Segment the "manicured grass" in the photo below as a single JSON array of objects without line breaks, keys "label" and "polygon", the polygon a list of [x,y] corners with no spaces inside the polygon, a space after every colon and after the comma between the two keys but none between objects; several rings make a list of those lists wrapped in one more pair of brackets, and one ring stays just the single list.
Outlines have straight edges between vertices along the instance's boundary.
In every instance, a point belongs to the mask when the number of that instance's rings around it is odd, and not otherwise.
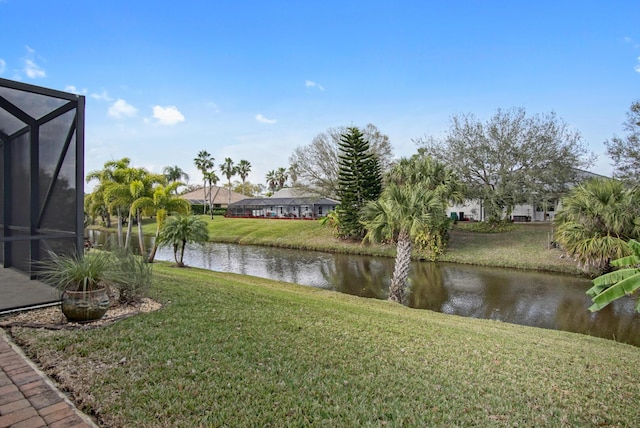
[{"label": "manicured grass", "polygon": [[468,232],[461,228],[452,230],[448,248],[441,260],[459,263],[525,269],[534,269],[584,275],[582,271],[577,268],[577,263],[569,257],[565,257],[562,251],[558,249],[550,248],[549,244],[553,237],[553,225],[545,223],[533,223],[529,224],[516,224],[514,230],[500,233],[480,233]]},{"label": "manicured grass", "polygon": [[635,426],[640,419],[640,351],[635,347],[577,334],[524,327],[486,320],[469,319],[316,289],[249,277],[190,269],[176,269],[160,263],[155,266],[155,297],[166,304],[160,311],[131,318],[105,328],[83,331],[53,331],[13,328],[14,337],[50,372],[58,375],[63,383],[76,385],[75,395],[84,409],[95,412],[106,426],[565,426]]},{"label": "manicured grass", "polygon": [[[499,233],[479,233],[467,231],[464,223],[459,223],[451,232],[448,246],[445,253],[439,260],[458,263],[539,270],[584,275],[577,267],[576,263],[557,249],[549,248],[549,242],[553,237],[553,225],[548,223],[515,224],[513,230]],[[218,217],[211,221],[209,216],[201,216],[208,221],[211,241],[263,245],[344,253],[373,255],[395,257],[395,247],[391,245],[371,245],[358,242],[347,242],[336,239],[329,227],[324,227],[317,221],[273,220],[265,219],[238,219]],[[144,225],[145,234],[155,233],[155,222]]]}]

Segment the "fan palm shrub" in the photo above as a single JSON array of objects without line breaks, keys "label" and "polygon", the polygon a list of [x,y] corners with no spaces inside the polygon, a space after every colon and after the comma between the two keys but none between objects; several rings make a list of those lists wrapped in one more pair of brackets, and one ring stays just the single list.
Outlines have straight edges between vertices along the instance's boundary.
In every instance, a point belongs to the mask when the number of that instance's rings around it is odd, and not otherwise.
[{"label": "fan palm shrub", "polygon": [[610,270],[609,260],[621,258],[632,253],[627,241],[640,236],[640,194],[634,189],[626,188],[622,182],[612,179],[591,179],[574,188],[562,202],[562,206],[554,220],[556,227],[555,238],[565,251],[576,259],[580,267],[586,271],[592,270],[599,273]]}]

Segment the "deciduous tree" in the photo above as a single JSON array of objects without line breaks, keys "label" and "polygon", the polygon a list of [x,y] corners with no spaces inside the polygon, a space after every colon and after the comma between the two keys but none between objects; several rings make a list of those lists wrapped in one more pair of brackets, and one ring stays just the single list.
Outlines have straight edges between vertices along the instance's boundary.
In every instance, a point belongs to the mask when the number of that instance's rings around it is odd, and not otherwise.
[{"label": "deciduous tree", "polygon": [[[341,137],[353,127],[342,127],[330,128],[326,131],[316,136],[311,143],[305,146],[297,147],[289,158],[290,168],[295,173],[290,175],[295,187],[299,188],[311,194],[333,198],[337,198],[338,189],[339,147]],[[393,151],[387,135],[383,134],[373,124],[369,124],[360,130],[365,140],[369,142],[370,148],[370,153],[376,153],[382,173],[388,170],[393,160]]]},{"label": "deciduous tree", "polygon": [[580,168],[587,168],[592,161],[578,132],[570,130],[566,124],[553,113],[529,116],[523,108],[509,110],[499,110],[487,121],[483,123],[471,114],[453,116],[446,137],[441,140],[428,137],[417,140],[422,152],[435,158],[455,170],[466,185],[468,199],[482,199],[489,217],[500,218],[509,215],[512,208],[517,204],[556,197],[566,191],[569,185],[577,181]]},{"label": "deciduous tree", "polygon": [[631,185],[640,185],[640,99],[632,103],[625,122],[623,124],[623,128],[627,133],[626,137],[622,138],[615,136],[609,141],[605,142],[609,156],[612,157],[615,177],[620,179]]}]

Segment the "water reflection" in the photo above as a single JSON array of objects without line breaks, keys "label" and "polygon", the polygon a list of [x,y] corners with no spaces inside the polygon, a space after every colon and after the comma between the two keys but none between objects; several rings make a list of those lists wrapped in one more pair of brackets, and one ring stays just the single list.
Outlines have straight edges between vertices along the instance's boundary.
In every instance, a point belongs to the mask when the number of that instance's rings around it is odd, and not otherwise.
[{"label": "water reflection", "polygon": [[[588,280],[569,276],[462,265],[413,262],[407,306],[469,317],[490,319],[517,324],[582,333],[616,340],[640,346],[640,316],[634,313],[634,300],[630,298],[620,299],[597,313],[588,312],[590,301],[584,292],[591,286]],[[393,268],[393,260],[389,258],[324,253],[252,246],[210,243],[202,247],[195,246],[186,248],[184,259],[187,265],[218,271],[256,276],[332,290],[363,297],[386,299]],[[157,252],[157,260],[173,260],[173,251],[167,247]],[[105,236],[91,231],[90,239],[96,242],[105,241]]]}]

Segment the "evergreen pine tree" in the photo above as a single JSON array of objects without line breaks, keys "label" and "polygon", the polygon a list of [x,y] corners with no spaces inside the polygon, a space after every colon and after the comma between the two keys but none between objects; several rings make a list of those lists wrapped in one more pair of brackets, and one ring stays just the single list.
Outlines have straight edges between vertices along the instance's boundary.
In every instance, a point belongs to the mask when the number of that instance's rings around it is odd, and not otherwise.
[{"label": "evergreen pine tree", "polygon": [[341,138],[339,146],[338,195],[340,199],[340,204],[336,210],[338,217],[338,236],[344,238],[361,239],[364,235],[364,229],[360,222],[360,211],[368,201],[375,200],[379,197],[382,187],[382,179],[380,163],[376,156],[371,153],[369,145],[358,128],[352,126]]}]

